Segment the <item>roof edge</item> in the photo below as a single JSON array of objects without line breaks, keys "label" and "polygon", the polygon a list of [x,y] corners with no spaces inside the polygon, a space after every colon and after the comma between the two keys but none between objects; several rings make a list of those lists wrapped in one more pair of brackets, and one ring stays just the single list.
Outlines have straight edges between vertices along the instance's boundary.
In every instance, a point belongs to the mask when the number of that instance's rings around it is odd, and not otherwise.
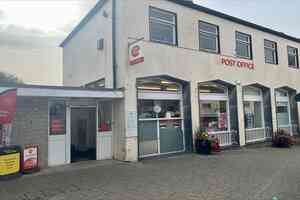
[{"label": "roof edge", "polygon": [[105,4],[108,0],[99,0],[96,4],[86,15],[75,27],[63,41],[59,46],[59,47],[63,47],[79,32],[83,26],[87,24],[98,12]]},{"label": "roof edge", "polygon": [[229,15],[212,9],[196,4],[191,1],[179,0],[167,0],[167,1],[187,7],[202,12],[231,21],[239,24],[253,28],[257,30],[278,36],[295,42],[300,43],[300,38],[295,37],[290,35],[285,34],[285,33],[274,30],[270,28],[247,21],[240,18]]}]

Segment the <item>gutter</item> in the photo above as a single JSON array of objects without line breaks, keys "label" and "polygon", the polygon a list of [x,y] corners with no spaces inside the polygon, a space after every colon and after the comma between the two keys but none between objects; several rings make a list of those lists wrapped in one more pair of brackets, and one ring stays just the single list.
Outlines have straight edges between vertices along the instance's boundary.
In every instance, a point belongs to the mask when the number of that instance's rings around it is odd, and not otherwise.
[{"label": "gutter", "polygon": [[117,66],[116,51],[116,0],[112,0],[112,64],[113,82],[113,89],[116,89],[116,70]]}]

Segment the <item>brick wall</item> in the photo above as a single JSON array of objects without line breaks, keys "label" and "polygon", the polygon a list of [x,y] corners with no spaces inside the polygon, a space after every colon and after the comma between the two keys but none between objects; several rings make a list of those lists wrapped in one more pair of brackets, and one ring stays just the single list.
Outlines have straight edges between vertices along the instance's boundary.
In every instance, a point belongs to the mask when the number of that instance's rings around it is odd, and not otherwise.
[{"label": "brick wall", "polygon": [[27,144],[39,144],[39,161],[40,167],[47,167],[48,163],[48,98],[36,97],[17,97],[17,106],[16,111],[17,109],[16,115],[14,119],[12,131],[12,144],[20,145],[23,147]]}]

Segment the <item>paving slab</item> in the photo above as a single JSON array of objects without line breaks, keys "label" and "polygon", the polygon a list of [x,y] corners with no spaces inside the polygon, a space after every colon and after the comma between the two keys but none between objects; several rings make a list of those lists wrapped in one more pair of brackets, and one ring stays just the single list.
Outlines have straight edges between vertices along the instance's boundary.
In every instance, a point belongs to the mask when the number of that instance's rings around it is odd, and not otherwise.
[{"label": "paving slab", "polygon": [[290,149],[280,149],[268,147],[256,148],[245,148],[238,150],[221,152],[219,155],[205,156],[194,154],[186,154],[173,156],[166,158],[145,160],[137,163],[130,163],[115,161],[95,161],[78,163],[66,166],[51,168],[44,170],[37,174],[24,176],[18,179],[0,182],[0,200],[104,200],[208,200],[271,200],[275,195],[280,200],[291,200],[300,199],[300,146],[296,146]]}]

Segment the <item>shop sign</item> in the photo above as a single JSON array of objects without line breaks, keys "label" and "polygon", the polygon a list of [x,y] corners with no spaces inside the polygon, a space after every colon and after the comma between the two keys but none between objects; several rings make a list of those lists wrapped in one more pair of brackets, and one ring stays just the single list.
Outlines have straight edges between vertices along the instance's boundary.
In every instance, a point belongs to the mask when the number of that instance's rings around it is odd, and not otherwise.
[{"label": "shop sign", "polygon": [[237,67],[237,68],[253,70],[255,69],[255,64],[252,62],[240,60],[232,59],[234,58],[229,58],[221,57],[221,64],[226,66],[233,67]]},{"label": "shop sign", "polygon": [[138,43],[136,43],[132,45],[129,48],[129,64],[132,65],[138,64],[144,62],[144,57],[141,49],[141,45]]},{"label": "shop sign", "polygon": [[16,89],[13,89],[5,91],[4,92],[0,94],[0,145],[9,145],[11,136],[12,122],[16,112],[16,101],[17,91]]},{"label": "shop sign", "polygon": [[20,154],[18,151],[17,153],[13,153],[4,155],[0,155],[0,176],[4,176],[14,174],[19,172],[20,170]]},{"label": "shop sign", "polygon": [[38,146],[34,145],[26,145],[23,152],[23,171],[27,172],[28,171],[33,171],[38,169]]}]

